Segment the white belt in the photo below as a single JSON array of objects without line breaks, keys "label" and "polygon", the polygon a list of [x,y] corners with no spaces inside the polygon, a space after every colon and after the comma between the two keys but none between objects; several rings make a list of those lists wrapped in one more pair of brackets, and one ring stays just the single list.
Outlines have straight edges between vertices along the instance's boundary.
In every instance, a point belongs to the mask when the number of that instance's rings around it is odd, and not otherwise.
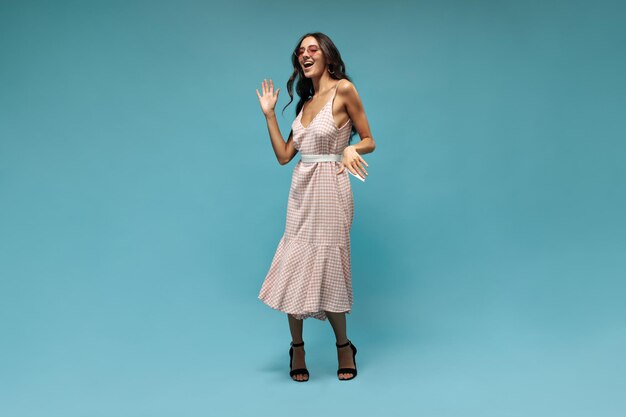
[{"label": "white belt", "polygon": [[332,161],[341,162],[343,155],[341,154],[322,154],[316,155],[311,154],[307,155],[301,155],[301,162],[328,162]]}]

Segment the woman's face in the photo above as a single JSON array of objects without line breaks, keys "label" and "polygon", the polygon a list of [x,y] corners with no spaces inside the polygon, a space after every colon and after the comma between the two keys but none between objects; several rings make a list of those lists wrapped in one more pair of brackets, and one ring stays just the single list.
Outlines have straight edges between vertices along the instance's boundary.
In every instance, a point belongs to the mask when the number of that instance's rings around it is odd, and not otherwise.
[{"label": "woman's face", "polygon": [[[304,77],[311,78],[320,77],[326,69],[326,61],[322,51],[315,37],[310,36],[303,39],[300,45],[299,51],[297,51],[299,63],[304,73]],[[312,66],[308,64],[312,62]]]}]

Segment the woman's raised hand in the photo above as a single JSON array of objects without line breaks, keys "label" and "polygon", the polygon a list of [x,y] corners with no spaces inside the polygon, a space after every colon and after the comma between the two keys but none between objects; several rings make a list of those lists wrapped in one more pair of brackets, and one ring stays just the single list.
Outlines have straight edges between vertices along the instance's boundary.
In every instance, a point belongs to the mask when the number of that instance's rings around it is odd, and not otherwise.
[{"label": "woman's raised hand", "polygon": [[274,110],[277,100],[280,89],[279,87],[275,92],[274,89],[273,82],[270,78],[269,84],[265,78],[262,85],[263,96],[260,95],[258,89],[256,91],[263,112],[266,116],[271,114]]}]

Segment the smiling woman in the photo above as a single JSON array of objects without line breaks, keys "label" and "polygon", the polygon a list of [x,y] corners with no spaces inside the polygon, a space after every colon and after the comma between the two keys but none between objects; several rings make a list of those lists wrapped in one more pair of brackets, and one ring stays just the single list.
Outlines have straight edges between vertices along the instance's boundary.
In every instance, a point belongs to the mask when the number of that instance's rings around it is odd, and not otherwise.
[{"label": "smiling woman", "polygon": [[[330,321],[336,337],[339,366],[337,373],[339,380],[353,379],[357,373],[355,360],[356,348],[347,338],[345,313],[350,313],[353,301],[350,248],[350,231],[354,214],[353,196],[348,172],[365,180],[367,164],[360,154],[372,152],[375,146],[359,95],[345,72],[345,66],[335,45],[326,35],[317,32],[303,35],[292,54],[293,72],[286,85],[291,99],[285,108],[293,101],[292,87],[297,77],[296,91],[300,98],[287,142],[282,138],[274,112],[280,88],[274,91],[273,80],[264,80],[262,84],[263,96],[256,92],[265,117],[273,149],[280,164],[285,166],[299,151],[302,156],[294,168],[288,202],[285,231],[279,243],[267,275],[262,285],[258,298],[272,308],[287,313],[292,340],[290,351],[290,376],[297,381],[307,381],[309,374],[305,364],[302,336],[303,320],[309,317]],[[349,145],[349,141],[356,131],[362,139],[357,145]]]}]

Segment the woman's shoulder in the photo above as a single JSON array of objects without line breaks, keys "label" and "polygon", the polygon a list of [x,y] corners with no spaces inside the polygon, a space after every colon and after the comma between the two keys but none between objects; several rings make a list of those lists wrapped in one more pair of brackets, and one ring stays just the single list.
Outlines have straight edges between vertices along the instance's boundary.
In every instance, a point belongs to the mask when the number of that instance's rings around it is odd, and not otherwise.
[{"label": "woman's shoulder", "polygon": [[340,79],[337,83],[337,92],[340,93],[344,93],[355,90],[355,87],[353,83],[349,80],[344,78],[345,79]]},{"label": "woman's shoulder", "polygon": [[337,83],[339,89],[340,88],[345,88],[351,86],[353,86],[353,83],[349,80],[345,78],[341,78],[343,79],[339,79]]}]

